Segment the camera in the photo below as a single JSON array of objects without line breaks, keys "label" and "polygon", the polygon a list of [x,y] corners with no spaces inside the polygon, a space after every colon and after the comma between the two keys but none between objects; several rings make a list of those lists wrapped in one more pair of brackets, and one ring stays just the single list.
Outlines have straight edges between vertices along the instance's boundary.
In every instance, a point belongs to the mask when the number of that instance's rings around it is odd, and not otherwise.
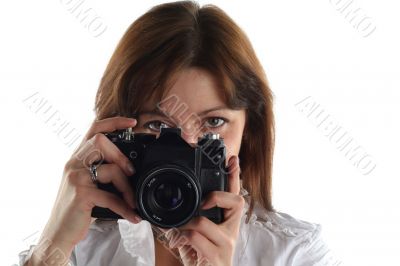
[{"label": "camera", "polygon": [[[141,218],[159,227],[166,228],[178,227],[186,223],[195,216],[204,216],[216,223],[221,223],[223,219],[223,209],[218,207],[205,210],[200,210],[200,204],[207,194],[213,191],[227,191],[227,170],[225,166],[226,156],[226,149],[223,141],[218,134],[210,132],[198,138],[198,142],[191,145],[181,138],[181,128],[167,128],[163,127],[158,135],[147,133],[134,133],[131,128],[104,133],[131,161],[136,171],[132,176],[128,176],[129,183],[135,193],[137,210]],[[95,206],[92,210],[92,218],[122,219],[122,217],[107,208]],[[122,194],[110,183],[97,183],[98,188],[113,193],[122,198]]]}]

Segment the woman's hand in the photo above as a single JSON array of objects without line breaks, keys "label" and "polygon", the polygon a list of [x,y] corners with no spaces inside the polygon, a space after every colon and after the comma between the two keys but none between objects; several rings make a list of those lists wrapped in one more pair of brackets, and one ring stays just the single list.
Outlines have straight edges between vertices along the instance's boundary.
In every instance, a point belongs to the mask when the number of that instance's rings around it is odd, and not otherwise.
[{"label": "woman's hand", "polygon": [[[66,164],[56,200],[53,207],[51,215],[38,243],[38,249],[57,249],[62,251],[62,256],[68,259],[73,248],[80,240],[84,239],[87,233],[92,219],[91,214],[92,208],[96,206],[108,208],[130,221],[136,223],[139,221],[136,217],[135,212],[131,209],[135,208],[133,192],[129,185],[127,177],[132,175],[134,170],[129,160],[103,133],[135,126],[137,120],[123,117],[115,117],[94,122],[78,148],[74,153]],[[107,164],[103,164],[97,167],[98,176],[97,181],[103,183],[112,182],[115,187],[123,193],[124,200],[111,193],[98,189],[96,185],[92,181],[88,167],[94,162],[103,159],[107,160]],[[42,255],[51,251],[41,250]]]},{"label": "woman's hand", "polygon": [[240,181],[239,177],[240,171],[239,164],[237,156],[232,156],[229,161],[228,192],[220,191],[211,192],[203,203],[202,209],[208,209],[216,206],[224,208],[224,221],[220,224],[216,224],[204,217],[200,216],[193,219],[188,223],[178,228],[180,230],[179,237],[174,246],[178,248],[182,259],[185,265],[211,265],[215,266],[224,265],[232,265],[233,258],[236,242],[238,237],[242,212],[244,205],[244,198],[239,195],[240,189]]}]

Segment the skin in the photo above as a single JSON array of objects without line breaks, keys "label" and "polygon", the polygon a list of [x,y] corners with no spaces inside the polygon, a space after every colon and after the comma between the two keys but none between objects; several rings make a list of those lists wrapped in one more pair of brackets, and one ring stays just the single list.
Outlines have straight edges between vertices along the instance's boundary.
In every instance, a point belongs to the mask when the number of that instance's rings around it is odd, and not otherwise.
[{"label": "skin", "polygon": [[[239,194],[240,188],[239,177],[240,171],[238,157],[245,121],[245,110],[229,110],[218,93],[218,87],[212,75],[200,69],[192,68],[182,72],[166,97],[173,95],[188,107],[184,114],[171,113],[167,116],[153,113],[142,113],[137,120],[123,117],[115,117],[94,121],[78,148],[65,165],[59,191],[48,222],[32,255],[25,265],[47,265],[55,251],[60,255],[56,263],[65,265],[75,245],[86,237],[92,219],[91,211],[94,206],[107,207],[133,223],[139,223],[140,219],[133,210],[135,208],[133,191],[128,184],[127,176],[133,175],[133,166],[125,155],[109,140],[102,133],[132,127],[135,132],[157,133],[162,122],[169,126],[181,126],[183,138],[189,143],[196,143],[199,136],[206,132],[212,131],[219,134],[224,140],[227,149],[228,185],[228,192],[211,192],[205,200],[202,208],[206,209],[218,206],[224,209],[224,222],[218,225],[203,217],[197,217],[179,228],[180,236],[171,248],[178,248],[185,265],[191,265],[206,261],[214,265],[231,265],[239,229],[244,200]],[[123,199],[105,191],[99,190],[91,180],[87,165],[100,159],[101,154],[108,163],[98,167],[98,182],[106,183],[111,182],[123,193]],[[155,243],[156,265],[176,265],[177,261],[165,246]],[[200,115],[204,111],[216,107],[225,107],[224,109],[216,110]],[[154,110],[154,103],[149,103],[145,111]]]}]

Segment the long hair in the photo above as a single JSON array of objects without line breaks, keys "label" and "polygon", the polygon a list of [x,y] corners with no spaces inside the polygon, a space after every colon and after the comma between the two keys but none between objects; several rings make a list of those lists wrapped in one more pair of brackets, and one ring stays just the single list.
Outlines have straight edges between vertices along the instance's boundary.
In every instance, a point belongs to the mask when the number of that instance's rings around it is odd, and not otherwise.
[{"label": "long hair", "polygon": [[152,99],[161,100],[166,91],[172,86],[174,79],[182,70],[192,67],[200,67],[215,76],[228,107],[235,109],[246,109],[246,122],[239,154],[241,169],[242,186],[250,193],[249,214],[252,214],[256,201],[269,211],[273,211],[271,199],[272,172],[275,131],[273,111],[273,95],[270,89],[263,69],[246,35],[236,23],[221,9],[213,5],[199,6],[195,1],[178,1],[155,6],[131,24],[116,47],[101,80],[95,102],[95,113],[98,120],[118,115],[130,117],[142,110],[143,104]]}]

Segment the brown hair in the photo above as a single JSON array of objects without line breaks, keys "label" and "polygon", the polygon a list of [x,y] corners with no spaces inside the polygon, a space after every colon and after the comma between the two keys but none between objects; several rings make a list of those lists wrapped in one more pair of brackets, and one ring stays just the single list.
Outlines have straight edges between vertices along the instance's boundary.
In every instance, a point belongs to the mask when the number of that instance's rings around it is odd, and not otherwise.
[{"label": "brown hair", "polygon": [[213,5],[200,6],[193,1],[179,1],[155,6],[135,21],[127,30],[117,46],[104,73],[96,96],[95,111],[97,120],[120,115],[134,118],[136,112],[140,111],[145,102],[154,99],[159,101],[173,82],[174,78],[182,70],[191,67],[197,67],[207,70],[214,75],[220,84],[221,92],[228,106],[233,109],[246,108],[246,123],[239,155],[243,186],[251,196],[249,211],[251,215],[256,201],[268,210],[273,211],[271,200],[272,170],[274,143],[274,135],[273,96],[262,67],[246,35],[224,11]]}]

